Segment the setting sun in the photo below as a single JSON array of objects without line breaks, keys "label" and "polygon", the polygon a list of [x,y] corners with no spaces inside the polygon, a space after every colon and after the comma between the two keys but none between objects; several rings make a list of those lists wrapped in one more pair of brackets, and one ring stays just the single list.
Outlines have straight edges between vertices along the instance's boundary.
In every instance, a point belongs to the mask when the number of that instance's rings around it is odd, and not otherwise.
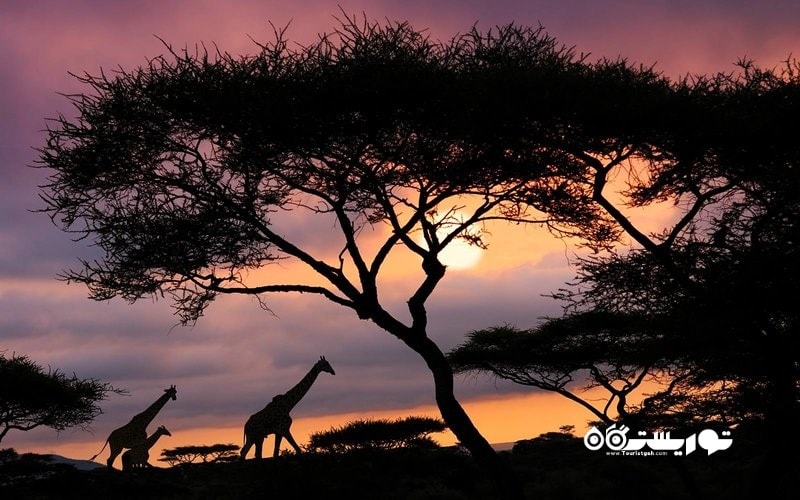
[{"label": "setting sun", "polygon": [[450,269],[457,270],[462,270],[474,267],[478,263],[482,256],[482,249],[462,239],[457,239],[452,242],[441,252],[440,257],[442,263]]},{"label": "setting sun", "polygon": [[[483,255],[483,249],[479,246],[461,237],[455,237],[439,254],[439,259],[448,269],[455,270],[463,270],[471,268],[477,264]],[[436,222],[439,226],[436,232],[437,239],[441,241],[448,237],[450,233],[454,231],[457,224],[462,223],[466,217],[461,211],[456,210],[447,215],[444,219]],[[480,232],[475,230],[474,225],[467,228],[462,234],[475,234]],[[416,240],[424,247],[428,247],[421,234]]]}]

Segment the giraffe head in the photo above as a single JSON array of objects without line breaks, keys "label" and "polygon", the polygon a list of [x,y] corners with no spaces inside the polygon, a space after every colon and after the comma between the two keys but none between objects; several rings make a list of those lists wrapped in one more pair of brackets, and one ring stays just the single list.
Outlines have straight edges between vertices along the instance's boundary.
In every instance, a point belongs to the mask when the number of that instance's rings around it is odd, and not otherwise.
[{"label": "giraffe head", "polygon": [[324,356],[321,356],[319,361],[315,365],[317,369],[319,369],[322,373],[322,371],[332,374],[330,375],[335,375],[335,371],[334,370],[325,358]]},{"label": "giraffe head", "polygon": [[157,428],[156,433],[163,435],[169,436],[173,436],[171,434],[166,427],[162,425]]},{"label": "giraffe head", "polygon": [[177,392],[176,387],[175,385],[171,385],[170,388],[164,390],[165,393],[174,401],[176,400],[176,396]]}]

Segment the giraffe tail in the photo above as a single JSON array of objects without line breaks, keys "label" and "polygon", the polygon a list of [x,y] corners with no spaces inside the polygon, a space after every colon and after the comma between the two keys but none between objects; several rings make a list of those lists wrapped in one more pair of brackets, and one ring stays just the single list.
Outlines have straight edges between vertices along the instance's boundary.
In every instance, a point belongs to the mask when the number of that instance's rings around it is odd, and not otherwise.
[{"label": "giraffe tail", "polygon": [[90,461],[94,461],[95,458],[100,455],[108,444],[108,438],[99,452],[89,459]]}]

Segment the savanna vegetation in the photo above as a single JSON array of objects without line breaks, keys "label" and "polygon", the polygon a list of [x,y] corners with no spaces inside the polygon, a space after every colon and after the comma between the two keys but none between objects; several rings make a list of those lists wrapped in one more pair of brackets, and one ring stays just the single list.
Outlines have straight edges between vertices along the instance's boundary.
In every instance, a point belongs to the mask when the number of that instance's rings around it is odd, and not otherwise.
[{"label": "savanna vegetation", "polygon": [[40,427],[47,427],[57,431],[61,431],[72,428],[86,428],[102,411],[100,403],[113,393],[122,393],[124,390],[116,389],[108,383],[93,379],[81,379],[75,374],[69,376],[60,370],[51,368],[45,369],[27,356],[14,354],[7,356],[5,352],[0,352],[0,441],[12,430],[27,431]]},{"label": "savanna vegetation", "polygon": [[[502,498],[471,457],[460,448],[432,448],[361,449],[343,453],[307,453],[298,456],[292,453],[275,458],[237,462],[192,463],[175,467],[143,469],[130,473],[104,470],[79,471],[69,466],[49,463],[46,456],[24,455],[17,460],[0,461],[0,492],[7,498],[126,498],[196,499],[207,498],[230,499],[263,496],[302,500],[321,494],[335,498],[405,500],[492,500]],[[744,430],[737,435],[736,446],[712,457],[699,454],[691,457],[609,457],[601,452],[588,452],[581,439],[568,431],[548,433],[517,443],[512,451],[500,452],[520,479],[525,498],[547,500],[592,498],[597,500],[646,498],[672,500],[679,498],[707,498],[750,499],[748,484],[757,471],[760,455],[759,436]],[[697,490],[689,490],[676,464],[676,459],[697,480]],[[794,485],[784,483],[778,489],[777,498],[793,498]]]},{"label": "savanna vegetation", "polygon": [[401,448],[434,448],[439,445],[428,435],[445,431],[447,426],[440,420],[427,417],[410,416],[402,419],[356,420],[341,427],[315,433],[311,435],[308,449],[315,452],[343,453],[358,450],[385,450]]},{"label": "savanna vegetation", "polygon": [[239,445],[218,443],[211,445],[196,445],[182,446],[163,450],[159,460],[173,466],[192,463],[227,462],[233,461],[239,458],[237,452],[239,449]]}]

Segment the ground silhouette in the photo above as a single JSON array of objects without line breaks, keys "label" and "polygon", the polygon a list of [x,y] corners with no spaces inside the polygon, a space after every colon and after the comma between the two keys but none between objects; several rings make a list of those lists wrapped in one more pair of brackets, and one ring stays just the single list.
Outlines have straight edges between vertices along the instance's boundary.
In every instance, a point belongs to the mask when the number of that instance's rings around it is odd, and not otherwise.
[{"label": "ground silhouette", "polygon": [[[262,495],[269,489],[272,497],[284,499],[331,498],[405,500],[439,499],[490,500],[498,498],[497,492],[479,471],[474,461],[461,447],[431,449],[362,450],[341,454],[323,453],[285,454],[277,458],[220,463],[197,463],[168,468],[139,469],[128,475],[102,468],[91,471],[79,471],[69,466],[48,465],[29,456],[0,464],[0,495],[4,498],[66,498],[70,497],[192,499],[204,498],[231,499]],[[709,456],[697,453],[687,457],[610,456],[588,450],[580,437],[558,432],[547,433],[532,439],[518,442],[512,451],[500,452],[521,479],[526,498],[540,500],[590,498],[594,500],[645,498],[671,500],[691,497],[674,463],[679,460],[695,478],[702,498],[749,499],[746,486],[755,474],[764,453],[758,445],[761,428],[754,427],[737,429],[732,448]],[[792,484],[779,485],[777,499],[794,498]]]}]

